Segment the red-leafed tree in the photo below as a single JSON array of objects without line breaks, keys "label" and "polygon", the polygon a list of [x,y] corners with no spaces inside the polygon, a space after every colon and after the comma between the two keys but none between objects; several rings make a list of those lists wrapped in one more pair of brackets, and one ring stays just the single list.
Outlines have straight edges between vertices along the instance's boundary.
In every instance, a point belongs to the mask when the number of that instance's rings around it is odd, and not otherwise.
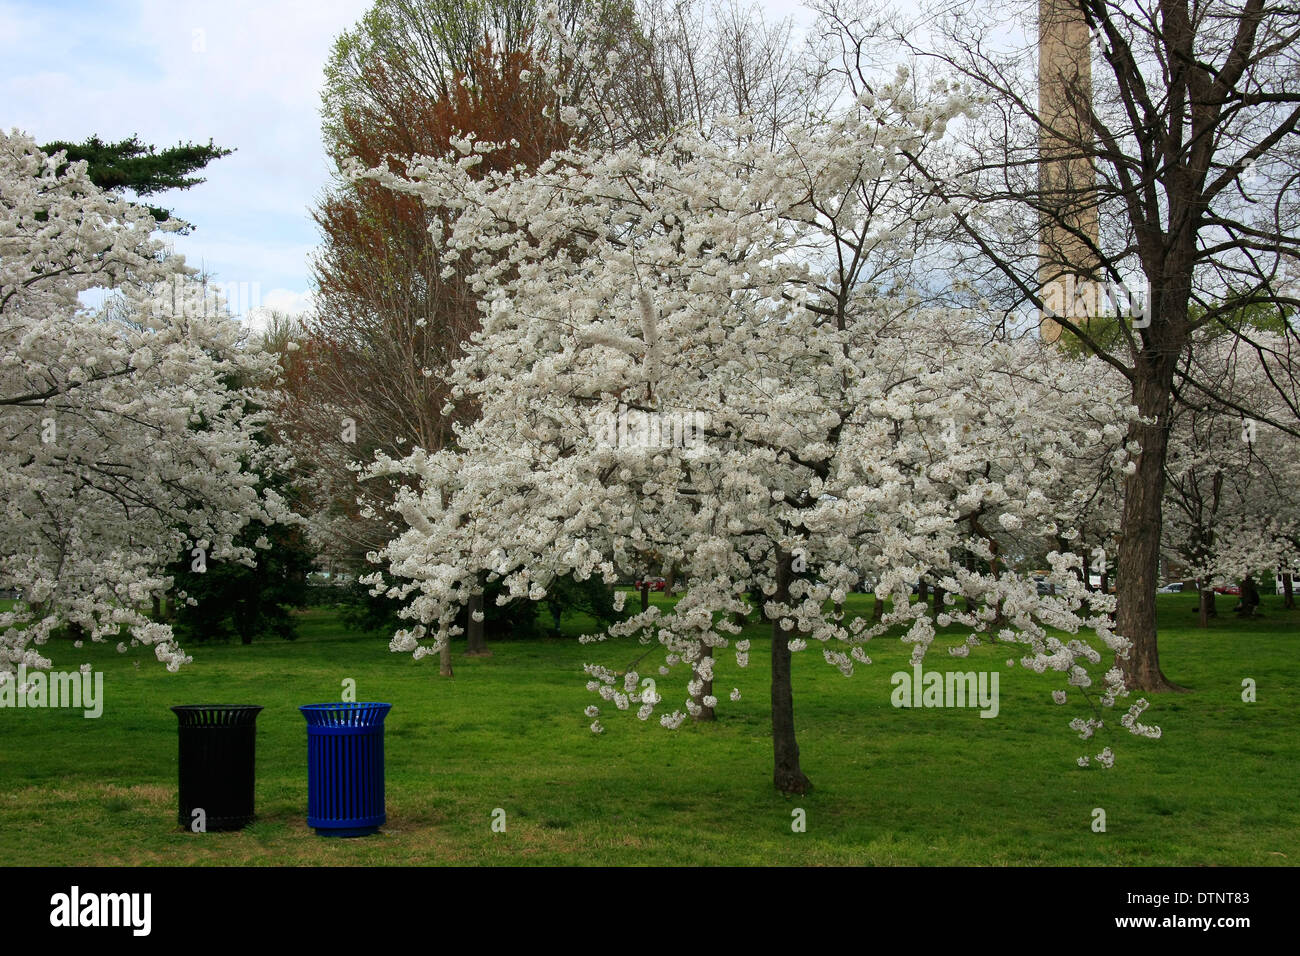
[{"label": "red-leafed tree", "polygon": [[[455,136],[507,145],[482,155],[477,176],[521,166],[533,170],[574,134],[557,120],[562,104],[557,84],[577,98],[606,52],[615,51],[628,66],[603,92],[624,120],[618,134],[650,139],[661,136],[684,118],[741,111],[770,112],[774,124],[797,102],[806,106],[814,84],[794,81],[794,60],[784,53],[789,27],[772,28],[706,2],[681,4],[671,12],[648,5],[641,18],[626,0],[567,0],[556,9],[560,20],[595,22],[593,58],[554,48],[537,0],[490,0],[467,7],[449,0],[378,0],[357,25],[339,37],[328,63],[322,108],[323,132],[336,177],[313,211],[324,241],[314,264],[316,302],[287,376],[285,419],[311,470],[302,483],[313,490],[317,543],[336,569],[368,570],[366,556],[384,546],[395,533],[389,517],[401,488],[357,481],[354,463],[372,461],[377,453],[402,459],[416,446],[433,452],[454,442],[454,424],[476,414],[470,405],[451,406],[442,375],[479,324],[478,298],[463,280],[470,265],[440,254],[441,222],[453,218],[402,193],[348,174],[353,168],[384,166],[403,177],[409,157],[447,155]],[[483,649],[480,624],[467,614],[470,649]]]},{"label": "red-leafed tree", "polygon": [[[437,214],[416,200],[347,174],[350,167],[385,164],[402,174],[404,162],[390,157],[445,153],[456,135],[512,144],[486,158],[480,174],[518,164],[535,166],[565,141],[549,103],[555,96],[533,71],[528,32],[486,23],[475,48],[450,45],[440,63],[415,62],[411,44],[366,41],[383,22],[369,19],[339,39],[329,69],[324,108],[326,141],[337,176],[313,212],[324,241],[314,264],[315,307],[302,328],[302,346],[288,364],[283,412],[289,439],[310,454],[298,456],[311,464],[303,482],[313,490],[316,540],[334,568],[364,571],[366,554],[384,545],[392,532],[386,516],[399,488],[358,482],[353,466],[382,454],[404,457],[414,446],[435,451],[453,441],[452,423],[474,413],[470,407],[449,412],[442,374],[479,323],[476,302],[463,283],[461,267],[439,256]],[[470,620],[471,652],[484,650],[481,626]],[[380,2],[375,9],[412,9],[410,4]],[[444,655],[443,673],[450,673],[450,659]]]}]

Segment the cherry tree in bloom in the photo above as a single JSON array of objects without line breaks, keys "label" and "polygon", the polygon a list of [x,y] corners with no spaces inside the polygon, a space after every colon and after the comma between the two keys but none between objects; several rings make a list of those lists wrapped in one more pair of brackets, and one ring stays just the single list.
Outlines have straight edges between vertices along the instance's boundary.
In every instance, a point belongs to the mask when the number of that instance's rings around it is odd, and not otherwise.
[{"label": "cherry tree in bloom", "polygon": [[1268,331],[1250,331],[1248,344],[1231,335],[1208,337],[1195,352],[1195,370],[1207,384],[1205,391],[1187,391],[1171,419],[1164,531],[1165,551],[1197,580],[1201,593],[1201,624],[1207,625],[1210,586],[1242,579],[1245,575],[1295,567],[1300,536],[1300,438],[1300,395],[1293,381],[1278,369],[1291,346],[1285,337]]},{"label": "cherry tree in bloom", "polygon": [[[557,575],[614,580],[650,547],[690,565],[690,588],[669,612],[652,606],[584,642],[639,641],[646,670],[588,664],[591,729],[599,734],[602,706],[677,729],[701,707],[720,705],[708,690],[724,648],[744,667],[751,647],[732,618],[756,591],[772,634],[770,686],[776,787],[786,793],[808,790],[795,737],[790,674],[793,656],[810,650],[847,676],[869,662],[869,641],[895,629],[920,663],[935,647],[961,658],[981,643],[998,643],[1025,668],[1061,675],[1057,699],[1080,708],[1069,725],[1085,740],[1111,721],[1102,717],[1124,691],[1119,670],[1100,662],[1128,645],[1109,625],[1114,598],[1088,593],[1075,573],[1081,558],[1055,549],[1048,554],[1057,594],[1040,595],[1034,583],[995,559],[992,543],[1011,534],[1049,541],[1072,536],[1072,504],[1060,485],[1071,464],[1114,452],[1113,468],[1132,467],[1120,442],[1130,413],[1088,362],[1054,360],[1038,343],[992,340],[976,316],[923,308],[902,292],[883,294],[863,278],[884,257],[907,258],[908,222],[945,214],[910,187],[903,154],[940,148],[945,124],[966,107],[964,91],[939,87],[920,98],[902,75],[835,115],[786,126],[778,141],[758,140],[743,117],[707,137],[685,129],[652,147],[628,147],[598,95],[560,110],[576,137],[540,167],[475,178],[468,173],[494,145],[460,139],[449,156],[415,158],[406,180],[376,169],[366,174],[453,213],[443,231],[445,259],[472,265],[484,321],[452,374],[453,396],[474,399],[482,413],[450,449],[376,461],[370,473],[402,477],[407,486],[393,508],[407,529],[379,553],[412,624],[393,636],[391,649],[424,657],[459,632],[454,621],[483,579],[504,581],[507,597],[542,598]],[[864,579],[894,607],[876,623],[827,611]],[[947,592],[940,612],[908,601],[909,585],[926,574]],[[656,687],[680,667],[689,674],[685,699],[666,702]],[[1160,736],[1138,720],[1147,702],[1139,700],[1118,723],[1135,735]],[[966,568],[966,554],[980,557],[984,571]]]},{"label": "cherry tree in bloom", "polygon": [[[89,182],[84,161],[58,171],[62,154],[47,157],[26,134],[0,135],[0,503],[0,588],[17,590],[21,599],[0,617],[0,680],[10,679],[20,664],[32,669],[52,666],[40,652],[55,628],[65,623],[92,640],[150,646],[171,671],[188,661],[167,625],[153,621],[140,611],[172,586],[163,568],[183,554],[195,561],[254,560],[253,549],[234,546],[234,537],[252,520],[266,523],[293,518],[279,496],[258,488],[258,473],[276,453],[256,441],[264,419],[256,409],[275,366],[274,356],[246,347],[240,326],[179,258],[166,253],[149,210],[103,192]],[[107,308],[84,308],[78,295],[92,289],[112,290]]]}]

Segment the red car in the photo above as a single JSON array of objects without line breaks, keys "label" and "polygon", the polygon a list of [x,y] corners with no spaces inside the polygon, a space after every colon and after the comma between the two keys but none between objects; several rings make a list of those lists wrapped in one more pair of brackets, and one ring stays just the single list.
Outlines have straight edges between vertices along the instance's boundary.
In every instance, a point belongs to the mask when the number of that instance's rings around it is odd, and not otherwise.
[{"label": "red car", "polygon": [[662,577],[652,577],[642,580],[635,581],[634,586],[635,590],[640,590],[645,587],[652,591],[664,591],[666,584],[666,579]]},{"label": "red car", "polygon": [[1213,589],[1215,593],[1229,595],[1241,595],[1241,588],[1237,585],[1229,585],[1227,586],[1220,586]]}]

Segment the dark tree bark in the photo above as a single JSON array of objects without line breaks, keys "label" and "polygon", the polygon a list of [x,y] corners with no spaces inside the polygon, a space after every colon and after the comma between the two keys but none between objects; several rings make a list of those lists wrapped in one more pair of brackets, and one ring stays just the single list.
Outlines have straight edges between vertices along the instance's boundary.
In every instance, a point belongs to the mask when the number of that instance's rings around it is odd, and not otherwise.
[{"label": "dark tree bark", "polygon": [[1215,604],[1215,594],[1207,578],[1198,581],[1199,599],[1198,603],[1199,627],[1209,628],[1209,618],[1217,616]]},{"label": "dark tree bark", "polygon": [[1293,586],[1292,575],[1288,572],[1282,574],[1282,579],[1284,594],[1284,609],[1294,609],[1296,605],[1293,592]]},{"label": "dark tree bark", "polygon": [[[1137,363],[1149,366],[1134,381],[1136,403],[1143,420],[1131,423],[1127,437],[1141,446],[1134,473],[1127,478],[1117,568],[1117,632],[1133,642],[1127,661],[1117,656],[1116,663],[1124,672],[1128,688],[1159,692],[1182,689],[1168,680],[1160,669],[1156,625],[1156,579],[1159,569],[1166,454],[1168,446],[1167,418],[1169,413],[1174,365],[1178,352],[1152,348],[1138,353]],[[1162,328],[1181,327],[1186,324],[1187,298],[1171,303],[1172,295],[1166,299],[1168,314]]]},{"label": "dark tree bark", "polygon": [[[716,717],[714,707],[704,704],[704,697],[713,695],[713,679],[702,681],[701,693],[693,699],[699,708],[693,719],[699,722],[715,721]],[[704,646],[701,650],[701,658],[713,659],[714,649],[710,646]]]},{"label": "dark tree bark", "polygon": [[663,592],[665,596],[672,596],[675,587],[678,575],[678,567],[676,562],[671,562],[665,570],[664,574],[665,582]]},{"label": "dark tree bark", "polygon": [[468,612],[466,629],[467,641],[467,656],[490,656],[492,652],[488,649],[485,633],[484,620],[475,621],[475,613],[481,614],[483,610],[483,595],[480,593],[472,595],[469,599],[467,607]]},{"label": "dark tree bark", "polygon": [[649,586],[643,578],[640,590],[641,609],[643,612],[649,609],[650,603],[649,590]]},{"label": "dark tree bark", "polygon": [[[972,531],[978,534],[988,543],[990,554],[988,561],[989,572],[996,577],[1000,575],[1004,569],[1004,563],[1000,556],[1001,546],[995,537],[991,536],[983,526],[978,517],[972,517],[970,523]],[[1000,602],[993,605],[995,617],[990,626],[995,629],[1002,627],[1007,621]]]},{"label": "dark tree bark", "polygon": [[[1213,554],[1215,541],[1215,529],[1224,483],[1224,473],[1220,469],[1210,478],[1208,500],[1202,490],[1202,483],[1194,480],[1171,484],[1178,495],[1174,499],[1193,520],[1194,527],[1189,555],[1196,564],[1202,564]],[[1210,578],[1197,579],[1199,627],[1209,628],[1209,618],[1217,616],[1214,592]]]},{"label": "dark tree bark", "polygon": [[1260,596],[1252,575],[1248,575],[1241,583],[1240,588],[1241,592],[1240,601],[1236,609],[1241,617],[1253,617],[1256,609],[1260,603]]},{"label": "dark tree bark", "polygon": [[[976,613],[978,609],[978,602],[971,596],[967,595],[965,598],[965,608],[967,613]],[[975,568],[975,562],[973,554],[966,552],[964,562],[965,566],[968,571],[974,572]],[[1064,551],[1069,549],[1062,548],[1061,550]]]},{"label": "dark tree bark", "polygon": [[[771,703],[774,761],[774,785],[783,794],[804,794],[811,791],[813,785],[800,769],[799,750],[795,734],[791,674],[791,654],[786,631],[781,629],[779,618],[771,618]],[[777,550],[777,588],[772,600],[783,604],[789,600],[789,588],[792,577],[792,555]]]}]

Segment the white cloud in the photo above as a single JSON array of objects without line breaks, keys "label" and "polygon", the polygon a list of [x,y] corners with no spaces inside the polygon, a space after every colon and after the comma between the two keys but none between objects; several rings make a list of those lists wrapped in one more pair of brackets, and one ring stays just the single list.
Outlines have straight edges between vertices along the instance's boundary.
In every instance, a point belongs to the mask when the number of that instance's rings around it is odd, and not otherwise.
[{"label": "white cloud", "polygon": [[[304,291],[310,287],[309,255],[320,237],[309,210],[328,182],[329,168],[319,134],[319,95],[325,63],[335,38],[358,21],[373,0],[127,0],[109,5],[94,1],[0,0],[0,101],[5,104],[4,126],[27,130],[41,142],[82,139],[94,133],[109,141],[137,135],[160,148],[182,141],[215,142],[238,152],[212,163],[199,174],[207,181],[189,191],[166,193],[156,199],[198,227],[191,237],[177,237],[176,246],[191,265],[206,269],[217,282],[257,284],[264,305],[274,299],[291,310],[306,308]],[[794,0],[765,0],[768,14],[793,13]]]},{"label": "white cloud", "polygon": [[19,51],[34,39],[40,28],[35,17],[27,14],[18,7],[9,3],[0,3],[0,52],[7,54]]},{"label": "white cloud", "polygon": [[263,332],[268,328],[273,313],[281,313],[300,318],[312,309],[313,296],[310,291],[297,292],[285,289],[275,289],[263,297],[260,305],[247,311],[241,318],[243,324],[256,332]]},{"label": "white cloud", "polygon": [[262,296],[262,309],[282,312],[294,315],[301,315],[310,311],[314,304],[314,296],[310,290],[298,291],[277,288]]},{"label": "white cloud", "polygon": [[156,200],[198,226],[192,236],[178,238],[176,246],[191,265],[206,268],[217,281],[258,284],[264,290],[303,290],[310,285],[308,257],[319,236],[309,209],[326,184],[329,170],[319,134],[319,90],[332,41],[368,9],[371,0],[315,0],[311,3],[240,0],[138,0],[114,4],[76,3],[60,10],[39,0],[17,4],[0,0],[0,100],[6,104],[5,124],[31,132],[39,142],[82,139],[93,133],[110,140],[135,135],[162,148],[183,141],[214,142],[238,150],[198,173],[207,181],[189,191],[164,194]]}]

